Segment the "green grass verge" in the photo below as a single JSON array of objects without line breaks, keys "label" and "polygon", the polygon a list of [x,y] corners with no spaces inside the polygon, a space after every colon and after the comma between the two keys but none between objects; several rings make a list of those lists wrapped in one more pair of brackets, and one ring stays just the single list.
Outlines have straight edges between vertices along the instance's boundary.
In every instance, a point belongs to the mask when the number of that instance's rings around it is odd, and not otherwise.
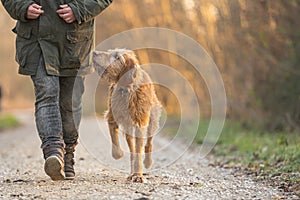
[{"label": "green grass verge", "polygon": [[[248,127],[243,127],[239,122],[227,121],[221,134],[217,144],[213,152],[215,156],[224,162],[226,167],[239,168],[246,170],[260,179],[266,181],[275,186],[277,186],[287,192],[294,192],[300,196],[300,133],[284,133],[282,132],[274,133],[252,129]],[[203,140],[203,136],[207,127],[208,123],[204,123],[199,127],[199,131],[195,139],[195,143],[201,144]]]},{"label": "green grass verge", "polygon": [[0,113],[0,131],[4,131],[3,130],[16,127],[20,125],[20,122],[11,114],[4,113]]},{"label": "green grass verge", "polygon": [[[217,143],[213,151],[214,154],[220,166],[228,168],[235,168],[245,170],[250,174],[252,174],[279,187],[284,183],[287,185],[282,187],[285,191],[288,187],[291,190],[296,191],[296,194],[300,194],[300,133],[274,133],[252,129],[251,128],[242,126],[241,123],[227,120]],[[202,144],[208,128],[208,121],[201,121],[198,127],[198,132],[194,140],[194,144]],[[172,130],[172,126],[168,130]]]},{"label": "green grass verge", "polygon": [[[289,173],[296,173],[300,171],[300,133],[276,133],[264,132],[247,128],[243,128],[240,123],[230,121],[225,123],[223,131],[214,150],[214,154],[218,156],[231,156],[235,158],[235,160],[248,167],[255,168],[253,169],[259,168],[262,170],[270,170],[270,173],[286,172]],[[195,143],[202,143],[203,139],[203,129],[205,129],[205,124],[199,127],[199,132],[195,139]]]}]

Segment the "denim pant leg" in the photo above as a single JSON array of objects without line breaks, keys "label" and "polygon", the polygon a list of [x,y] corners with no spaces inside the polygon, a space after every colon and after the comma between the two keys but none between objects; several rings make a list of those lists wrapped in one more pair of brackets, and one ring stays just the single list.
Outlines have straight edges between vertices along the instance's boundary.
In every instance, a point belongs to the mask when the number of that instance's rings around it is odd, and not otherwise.
[{"label": "denim pant leg", "polygon": [[36,75],[32,76],[31,78],[33,82],[34,86],[36,100],[35,105],[35,117],[37,129],[42,143],[41,147],[44,149],[49,146],[56,146],[59,148],[64,148],[63,134],[62,127],[62,123],[60,111],[59,106],[59,96],[60,90],[59,81],[59,77],[55,76],[51,76],[47,75],[43,58],[42,54],[40,57],[39,65],[37,70]]},{"label": "denim pant leg", "polygon": [[66,145],[66,150],[74,151],[74,149],[77,143],[78,137],[78,133],[79,125],[81,120],[82,112],[82,97],[84,90],[84,77],[79,76],[75,77],[59,77],[60,83],[60,111],[62,120],[63,136],[64,141]]}]

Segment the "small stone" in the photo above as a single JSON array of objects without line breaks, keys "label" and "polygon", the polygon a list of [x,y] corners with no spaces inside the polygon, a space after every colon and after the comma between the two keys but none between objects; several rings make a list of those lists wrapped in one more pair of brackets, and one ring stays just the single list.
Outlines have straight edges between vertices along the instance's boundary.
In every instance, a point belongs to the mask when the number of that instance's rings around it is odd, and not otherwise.
[{"label": "small stone", "polygon": [[11,180],[9,179],[7,179],[3,182],[7,183],[11,183]]},{"label": "small stone", "polygon": [[72,188],[68,187],[62,187],[61,190],[70,190]]}]

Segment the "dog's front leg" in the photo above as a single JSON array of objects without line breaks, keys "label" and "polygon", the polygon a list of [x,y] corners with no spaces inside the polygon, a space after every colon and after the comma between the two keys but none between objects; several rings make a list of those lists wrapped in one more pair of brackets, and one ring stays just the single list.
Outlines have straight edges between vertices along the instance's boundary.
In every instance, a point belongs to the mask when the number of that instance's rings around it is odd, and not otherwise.
[{"label": "dog's front leg", "polygon": [[123,157],[123,152],[120,146],[119,142],[118,131],[118,127],[117,123],[113,122],[109,122],[108,125],[109,125],[109,129],[112,143],[112,155],[114,159],[121,159],[119,158]]},{"label": "dog's front leg", "polygon": [[147,129],[146,127],[140,128],[141,127],[136,127],[135,138],[135,150],[133,158],[133,173],[130,177],[133,182],[143,183],[146,181],[143,176],[142,157],[143,148],[144,138],[143,138],[145,134]]},{"label": "dog's front leg", "polygon": [[[126,133],[126,139],[130,152],[130,158],[131,174],[134,174],[134,162],[135,158],[134,160],[135,152],[134,139],[132,135],[131,134],[133,133]],[[131,179],[131,176],[129,176],[129,179]]]}]

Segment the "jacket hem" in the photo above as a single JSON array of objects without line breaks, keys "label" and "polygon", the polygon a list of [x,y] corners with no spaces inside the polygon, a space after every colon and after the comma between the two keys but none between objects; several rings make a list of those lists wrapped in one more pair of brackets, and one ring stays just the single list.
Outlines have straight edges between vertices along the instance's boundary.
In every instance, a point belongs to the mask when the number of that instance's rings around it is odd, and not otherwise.
[{"label": "jacket hem", "polygon": [[[47,70],[47,74],[50,75],[62,77],[80,76],[84,76],[90,74],[91,74],[95,71],[93,67],[85,67],[85,68],[81,70],[81,69],[76,70],[72,69],[60,69],[60,71],[59,72],[51,71]],[[23,75],[32,76],[36,74],[36,71],[32,71],[27,69],[23,67],[19,67],[18,73],[21,75]]]}]

